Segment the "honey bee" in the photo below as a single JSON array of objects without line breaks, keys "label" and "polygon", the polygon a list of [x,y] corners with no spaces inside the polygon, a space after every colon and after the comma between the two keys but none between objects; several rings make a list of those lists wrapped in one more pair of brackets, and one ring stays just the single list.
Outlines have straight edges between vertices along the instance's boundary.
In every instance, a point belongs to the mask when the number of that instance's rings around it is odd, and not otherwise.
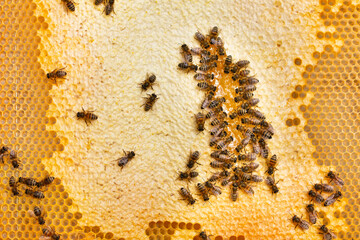
[{"label": "honey bee", "polygon": [[219,158],[220,154],[224,153],[223,152],[223,151],[218,150],[213,152],[210,154],[210,157],[217,159]]},{"label": "honey bee", "polygon": [[221,140],[221,137],[215,136],[213,136],[210,140],[209,146],[211,147],[215,145],[217,142]]},{"label": "honey bee", "polygon": [[204,64],[200,66],[199,70],[205,72],[209,71],[210,69],[215,68],[217,67],[217,63],[215,62],[213,62],[209,64]]},{"label": "honey bee", "polygon": [[184,70],[186,69],[191,70],[195,72],[198,70],[198,66],[191,63],[185,62],[181,62],[183,63],[179,63],[178,66],[179,68]]},{"label": "honey bee", "polygon": [[255,118],[242,118],[241,121],[242,124],[246,124],[255,125],[255,126],[260,124],[260,120]]},{"label": "honey bee", "polygon": [[256,141],[251,143],[253,144],[252,145],[253,153],[257,155],[260,154],[260,146],[258,142]]},{"label": "honey bee", "polygon": [[247,60],[239,60],[239,61],[235,63],[239,68],[244,68],[246,67],[251,63]]},{"label": "honey bee", "polygon": [[143,103],[144,107],[144,110],[147,111],[151,110],[153,107],[156,101],[159,99],[155,93],[151,94],[152,95],[148,94],[146,94],[150,97],[145,98],[146,100],[144,105]]},{"label": "honey bee", "polygon": [[295,228],[298,226],[303,230],[308,230],[310,226],[310,225],[307,221],[302,219],[303,218],[300,218],[296,215],[294,215],[291,220],[292,220],[292,222],[296,225]]},{"label": "honey bee", "polygon": [[10,159],[11,163],[14,168],[19,168],[20,164],[20,162],[21,162],[17,156],[17,153],[13,150],[11,150],[9,156],[10,154]]},{"label": "honey bee", "polygon": [[207,235],[205,231],[202,231],[202,233],[201,231],[199,235],[200,239],[205,240],[211,240],[209,235]]},{"label": "honey bee", "polygon": [[252,177],[251,178],[251,174],[245,173],[243,171],[242,172],[240,167],[239,167],[235,167],[233,170],[238,179],[239,180],[245,182],[246,182],[250,181]]},{"label": "honey bee", "polygon": [[230,71],[233,73],[235,73],[241,69],[236,65],[232,65]]},{"label": "honey bee", "polygon": [[273,175],[275,171],[276,170],[277,170],[276,166],[277,162],[277,155],[273,155],[267,163],[268,167],[267,171],[265,172],[269,174],[269,175]]},{"label": "honey bee", "polygon": [[249,195],[254,195],[254,191],[252,187],[248,184],[245,182],[240,182],[239,186],[241,189],[242,190]]},{"label": "honey bee", "polygon": [[238,109],[237,114],[239,115],[237,116],[242,116],[248,113],[246,112],[249,110],[245,109]]},{"label": "honey bee", "polygon": [[240,78],[240,75],[236,73],[236,75],[235,73],[232,77],[232,80],[235,81]]},{"label": "honey bee", "polygon": [[258,142],[260,146],[260,154],[263,158],[267,159],[268,158],[269,150],[269,149],[264,139],[262,138],[260,138]]},{"label": "honey bee", "polygon": [[227,186],[233,182],[229,181],[231,180],[231,177],[230,176],[225,178],[221,181],[221,185],[225,187],[226,186]]},{"label": "honey bee", "polygon": [[234,119],[238,116],[238,112],[235,110],[234,112],[230,113],[229,117],[232,119]]},{"label": "honey bee", "polygon": [[[246,77],[250,74],[250,70],[246,69],[241,70],[239,71],[239,75],[242,77]],[[248,80],[247,82],[250,84]]]},{"label": "honey bee", "polygon": [[214,109],[215,110],[210,110],[206,115],[205,117],[208,119],[215,116],[216,115],[223,111],[223,109],[221,106]]},{"label": "honey bee", "polygon": [[329,171],[326,177],[329,178],[330,178],[330,182],[334,181],[334,183],[340,186],[343,186],[345,184],[343,180],[339,177],[339,174],[332,171]]},{"label": "honey bee", "polygon": [[62,0],[62,1],[65,5],[67,8],[67,10],[71,10],[69,11],[73,12],[75,11],[75,5],[73,1],[71,0]]},{"label": "honey bee", "polygon": [[234,140],[232,136],[227,137],[225,140],[224,140],[217,143],[217,149],[221,149],[223,150]]},{"label": "honey bee", "polygon": [[196,201],[196,199],[194,199],[190,191],[187,189],[183,187],[179,190],[180,195],[185,198],[181,200],[184,200],[188,202],[188,204],[193,205]]},{"label": "honey bee", "polygon": [[85,111],[83,107],[82,110],[82,112],[77,112],[76,116],[78,120],[79,119],[84,119],[85,122],[88,126],[88,124],[92,122],[90,121],[97,120],[98,118],[98,116],[93,113],[95,111]]},{"label": "honey bee", "polygon": [[210,43],[214,44],[214,40],[216,40],[218,36],[219,32],[218,28],[219,27],[215,26],[211,29],[210,34]]},{"label": "honey bee", "polygon": [[241,161],[255,161],[257,156],[256,155],[255,153],[248,153],[246,154],[241,154],[238,156],[238,160]]},{"label": "honey bee", "polygon": [[[239,84],[242,85],[244,84],[249,85],[254,85],[260,82],[259,81],[259,80],[253,77],[247,77],[249,78],[244,78],[240,80],[239,79]],[[246,72],[248,71],[242,73],[243,75],[247,75],[251,72]]]},{"label": "honey bee", "polygon": [[209,108],[211,108],[211,109],[216,107],[220,104],[225,102],[227,100],[223,97],[221,98],[219,98],[214,100],[209,104]]},{"label": "honey bee", "polygon": [[220,136],[223,131],[224,133],[224,128],[229,124],[225,121],[224,121],[222,122],[218,125],[218,126],[211,129],[210,134],[216,136],[214,137]]},{"label": "honey bee", "polygon": [[327,225],[323,225],[318,229],[322,232],[319,233],[323,235],[323,239],[326,240],[331,240],[337,238],[337,236],[330,230],[325,226]]},{"label": "honey bee", "polygon": [[39,208],[40,207],[35,206],[34,209],[35,210],[30,210],[28,211],[30,216],[36,218],[38,222],[40,225],[44,225],[45,223],[44,215],[44,211]]},{"label": "honey bee", "polygon": [[142,91],[146,91],[149,87],[152,89],[153,89],[152,85],[153,85],[156,79],[156,76],[153,74],[147,74],[147,76],[145,80],[141,83],[140,84]]},{"label": "honey bee", "polygon": [[229,169],[233,166],[232,165],[231,163],[222,162],[222,161],[215,160],[211,162],[210,165],[211,167],[216,168],[224,168]]},{"label": "honey bee", "polygon": [[39,188],[44,186],[49,185],[55,180],[55,177],[49,176],[46,177],[42,180],[38,182],[37,182],[36,186]]},{"label": "honey bee", "polygon": [[179,175],[178,179],[181,180],[186,180],[191,181],[192,179],[197,177],[198,176],[198,172],[192,171],[188,171],[184,172],[180,172]]},{"label": "honey bee", "polygon": [[218,54],[222,56],[226,54],[223,41],[222,40],[220,37],[218,37],[216,43]]},{"label": "honey bee", "polygon": [[249,103],[247,102],[245,102],[241,104],[241,108],[245,110],[247,110],[251,107]]},{"label": "honey bee", "polygon": [[204,114],[200,112],[196,114],[195,113],[195,117],[197,128],[197,130],[200,131],[200,132],[205,130],[204,126],[205,122],[206,119]]},{"label": "honey bee", "polygon": [[9,179],[9,185],[14,196],[20,195],[20,193],[17,187],[18,183],[16,182],[15,177],[11,176]]},{"label": "honey bee", "polygon": [[95,0],[95,5],[99,5],[105,1],[103,0]]},{"label": "honey bee", "polygon": [[272,139],[272,136],[273,134],[265,129],[262,129],[254,127],[253,129],[253,133],[256,134],[260,135],[263,139]]},{"label": "honey bee", "polygon": [[211,55],[211,53],[209,51],[205,50],[200,47],[196,47],[198,48],[192,48],[189,50],[193,53],[191,54],[197,55],[201,55],[201,57],[203,57]]},{"label": "honey bee", "polygon": [[231,192],[230,197],[231,195],[231,200],[235,202],[237,200],[238,196],[238,185],[237,183],[233,183],[232,185]]},{"label": "honey bee", "polygon": [[214,74],[209,74],[211,73],[207,74],[201,73],[196,73],[194,76],[195,80],[199,80],[199,81],[203,80],[207,81],[208,80],[214,79]]},{"label": "honey bee", "polygon": [[[63,67],[63,68],[53,70],[52,72],[48,73],[47,74],[47,78],[49,79],[53,79],[55,82],[56,84],[56,79],[58,78],[62,79],[66,79],[65,77],[67,74],[67,72],[63,70],[67,67]],[[62,1],[68,3],[66,2],[71,2],[71,0],[62,0]]]},{"label": "honey bee", "polygon": [[118,166],[122,168],[121,169],[123,169],[123,167],[135,157],[135,152],[133,151],[129,151],[127,152],[123,150],[125,156],[124,156],[120,158],[115,160],[116,161],[118,162]]},{"label": "honey bee", "polygon": [[244,138],[243,138],[240,143],[235,149],[238,153],[239,152],[244,148],[247,146],[251,139],[251,138],[252,137],[248,136]]},{"label": "honey bee", "polygon": [[263,180],[263,178],[261,176],[257,175],[251,175],[251,180],[249,181],[256,182],[262,182]]},{"label": "honey bee", "polygon": [[40,237],[40,240],[60,240],[60,235],[56,233],[54,229],[48,226],[46,226],[46,227],[42,229],[43,234],[44,235]]},{"label": "honey bee", "polygon": [[6,153],[7,151],[8,153],[9,148],[5,146],[3,146],[0,150],[0,160],[3,164],[4,163],[4,159],[3,159]]},{"label": "honey bee", "polygon": [[253,97],[254,94],[251,92],[244,92],[242,96],[242,97],[244,100],[248,100]]},{"label": "honey bee", "polygon": [[204,109],[208,107],[210,103],[210,102],[214,96],[214,93],[213,92],[209,92],[209,93],[204,100],[201,105],[201,109]]},{"label": "honey bee", "polygon": [[253,98],[247,101],[250,106],[254,106],[258,104],[260,101],[258,98]]},{"label": "honey bee", "polygon": [[228,162],[226,163],[231,162],[236,163],[237,159],[237,157],[232,154],[230,156],[228,153],[224,154],[226,153],[222,153],[220,154],[218,159],[221,161]]},{"label": "honey bee", "polygon": [[192,59],[192,55],[189,48],[186,44],[183,44],[181,47],[184,58],[186,62],[192,62],[193,58]]},{"label": "honey bee", "polygon": [[114,7],[114,0],[108,0],[107,5],[106,3],[104,11],[106,15],[110,15],[113,11],[115,14]]},{"label": "honey bee", "polygon": [[217,180],[227,177],[231,176],[230,175],[230,173],[226,170],[222,170],[224,171],[214,173],[208,180],[208,181],[213,182],[217,181]]},{"label": "honey bee", "polygon": [[18,182],[26,185],[30,187],[33,187],[37,185],[37,181],[35,179],[31,178],[27,178],[19,177],[18,180]]},{"label": "honey bee", "polygon": [[196,85],[202,90],[209,91],[216,91],[216,86],[210,84],[206,82],[201,82]]},{"label": "honey bee", "polygon": [[334,192],[334,187],[328,184],[324,184],[322,183],[320,184],[315,184],[314,187],[315,190],[321,192],[319,193],[323,192],[327,192],[329,193]]},{"label": "honey bee", "polygon": [[196,32],[195,35],[195,39],[200,42],[200,45],[204,48],[206,49],[210,47],[209,43],[207,42],[205,37],[202,33],[198,32]]},{"label": "honey bee", "polygon": [[225,65],[231,65],[232,63],[232,55],[228,55],[225,60]]},{"label": "honey bee", "polygon": [[187,167],[190,169],[194,167],[195,163],[197,163],[197,161],[200,157],[200,152],[198,151],[193,151],[195,152],[190,152],[190,156],[187,164]]},{"label": "honey bee", "polygon": [[209,191],[212,195],[217,196],[221,194],[222,192],[221,193],[221,188],[213,184],[209,181],[206,181],[205,184],[206,189],[207,187],[208,193]]},{"label": "honey bee", "polygon": [[252,162],[248,164],[244,164],[240,169],[242,169],[240,170],[246,173],[251,173],[255,171],[259,166],[259,164],[255,162]]},{"label": "honey bee", "polygon": [[211,122],[210,124],[213,126],[219,125],[221,122],[218,118],[214,118]]},{"label": "honey bee", "polygon": [[208,201],[209,199],[209,195],[207,190],[204,184],[201,183],[197,183],[197,189],[200,194],[203,198],[204,201]]},{"label": "honey bee", "polygon": [[200,63],[207,63],[218,60],[218,55],[208,55],[206,56],[205,56],[200,59]]},{"label": "honey bee", "polygon": [[35,191],[31,189],[25,189],[25,194],[29,195],[35,198],[41,199],[45,197],[43,193],[44,192],[39,191]]},{"label": "honey bee", "polygon": [[308,204],[306,207],[306,211],[308,212],[309,216],[309,222],[313,224],[316,224],[317,220],[317,218],[318,216],[313,204]]},{"label": "honey bee", "polygon": [[275,179],[273,177],[269,176],[268,176],[265,181],[267,185],[269,185],[271,189],[273,195],[274,194],[275,194],[279,192],[279,188],[277,187],[277,183],[275,183]]},{"label": "honey bee", "polygon": [[343,194],[339,191],[336,191],[336,192],[332,194],[325,200],[324,205],[325,206],[329,206],[336,202],[342,195]]},{"label": "honey bee", "polygon": [[312,202],[315,198],[315,202],[320,203],[324,202],[325,199],[323,198],[321,194],[314,192],[316,191],[310,190],[308,193],[308,194],[311,198],[311,200]]}]

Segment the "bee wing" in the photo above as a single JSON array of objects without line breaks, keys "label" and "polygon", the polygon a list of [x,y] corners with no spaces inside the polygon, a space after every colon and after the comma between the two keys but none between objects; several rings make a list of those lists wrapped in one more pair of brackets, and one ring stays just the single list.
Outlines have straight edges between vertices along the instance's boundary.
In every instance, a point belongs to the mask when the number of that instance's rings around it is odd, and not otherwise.
[{"label": "bee wing", "polygon": [[39,240],[51,240],[51,237],[47,236],[40,236]]},{"label": "bee wing", "polygon": [[337,176],[334,180],[334,181],[337,185],[342,186],[344,185],[344,181],[339,177]]},{"label": "bee wing", "polygon": [[32,217],[36,217],[36,216],[33,210],[28,210],[29,215]]},{"label": "bee wing", "polygon": [[270,186],[272,186],[274,181],[273,180],[271,177],[267,177],[265,180],[265,183]]},{"label": "bee wing", "polygon": [[309,229],[310,225],[306,220],[301,220],[301,224],[300,222],[301,226],[301,228],[305,230]]},{"label": "bee wing", "polygon": [[309,221],[313,224],[315,224],[317,220],[317,218],[314,212],[309,212]]},{"label": "bee wing", "polygon": [[47,216],[47,212],[44,208],[43,206],[40,207],[41,213],[40,217],[41,216],[43,217]]}]

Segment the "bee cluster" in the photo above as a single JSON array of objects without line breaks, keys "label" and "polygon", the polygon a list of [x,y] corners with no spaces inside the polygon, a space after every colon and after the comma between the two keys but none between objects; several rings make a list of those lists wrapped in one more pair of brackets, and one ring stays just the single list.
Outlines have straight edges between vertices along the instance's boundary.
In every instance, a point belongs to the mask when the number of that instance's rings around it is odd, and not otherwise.
[{"label": "bee cluster", "polygon": [[[308,191],[308,195],[310,198],[310,202],[314,202],[318,204],[322,204],[326,207],[334,204],[342,195],[341,191],[337,189],[334,185],[331,185],[331,183],[335,183],[336,186],[343,187],[345,182],[339,177],[339,174],[330,170],[326,176],[329,180],[329,184],[325,183],[318,183],[314,184],[313,189]],[[317,212],[315,208],[314,204],[311,203],[306,206],[306,211],[309,217],[309,222],[298,217],[294,215],[291,220],[295,225],[295,229],[298,225],[302,230],[308,230],[311,224],[316,224],[318,216]],[[336,235],[324,225],[319,226],[320,233],[323,237],[324,240],[328,240],[335,239]],[[329,196],[325,197],[323,196],[322,193],[325,193]]]},{"label": "bee cluster", "polygon": [[[13,196],[23,196],[20,189],[20,185],[24,186],[25,190],[22,191],[29,196],[39,200],[45,198],[43,188],[51,184],[55,179],[55,178],[51,176],[47,176],[44,178],[38,181],[34,178],[20,177],[16,180],[15,176],[11,176],[8,183],[10,188],[10,190]],[[0,162],[5,163],[4,158],[8,157],[12,165],[15,169],[19,169],[21,161],[18,157],[16,151],[12,150],[5,146],[0,149]],[[45,212],[38,207],[35,207],[33,211],[29,209],[29,215],[37,219],[37,222],[41,225],[45,224],[44,213]],[[59,240],[60,237],[51,227],[47,226],[43,229],[43,233],[42,240],[48,240],[52,239],[55,240]]]},{"label": "bee cluster", "polygon": [[[195,114],[196,128],[199,132],[205,131],[205,123],[208,119],[211,127],[210,132],[211,136],[209,144],[215,150],[209,155],[213,159],[210,163],[211,167],[219,170],[211,175],[205,182],[196,184],[196,188],[204,201],[208,201],[210,195],[217,196],[222,193],[220,185],[223,187],[230,186],[230,199],[235,202],[238,198],[238,189],[249,195],[254,195],[253,185],[263,181],[262,176],[254,174],[259,165],[256,161],[258,155],[268,160],[270,151],[266,141],[272,138],[275,132],[271,124],[267,122],[264,114],[256,109],[259,99],[253,97],[259,80],[251,76],[247,68],[250,62],[246,60],[241,60],[234,62],[231,55],[226,55],[223,41],[219,36],[218,26],[211,29],[210,33],[206,36],[199,32],[195,32],[195,39],[200,43],[200,47],[190,48],[184,43],[181,47],[181,52],[185,61],[178,64],[180,70],[195,71],[194,80],[199,81],[196,86],[207,93],[200,107],[201,111]],[[238,87],[234,89],[236,95],[232,101],[237,107],[228,113],[225,109],[226,98],[217,94],[217,87],[215,83],[221,78],[229,78],[233,81],[238,83]],[[267,162],[268,168],[266,172],[268,176],[265,182],[274,194],[280,192],[274,177],[277,163],[277,156],[273,155]],[[239,144],[235,147],[235,151],[230,149],[230,144],[234,142],[234,137],[227,131],[230,125],[236,126],[237,133],[241,139]],[[195,199],[191,196],[190,190],[182,188],[179,192],[189,204],[195,203]],[[190,174],[192,170],[189,166],[186,172],[180,172],[179,180],[191,180]],[[193,62],[193,55],[201,57],[199,66]],[[197,177],[197,173],[192,176]]]}]

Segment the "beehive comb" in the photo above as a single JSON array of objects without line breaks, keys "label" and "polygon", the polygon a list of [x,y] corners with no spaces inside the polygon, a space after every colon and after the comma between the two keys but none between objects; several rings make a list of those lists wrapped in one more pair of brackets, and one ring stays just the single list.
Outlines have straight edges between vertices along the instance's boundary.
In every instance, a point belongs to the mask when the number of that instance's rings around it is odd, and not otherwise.
[{"label": "beehive comb", "polygon": [[[7,178],[14,174],[38,177],[45,176],[45,169],[61,179],[48,189],[46,198],[42,203],[48,211],[48,221],[66,238],[76,239],[76,225],[80,225],[89,238],[96,236],[105,238],[120,237],[144,239],[151,221],[195,223],[191,217],[170,216],[165,210],[148,213],[137,227],[115,227],[115,218],[106,219],[114,224],[107,227],[99,221],[100,212],[89,214],[88,209],[82,207],[90,202],[79,194],[81,187],[72,185],[70,180],[63,177],[67,170],[63,167],[75,168],[83,166],[83,161],[110,160],[110,156],[137,145],[136,142],[122,140],[109,155],[84,153],[97,141],[103,123],[99,121],[88,129],[71,118],[81,106],[92,107],[101,113],[103,120],[110,112],[99,108],[99,96],[111,96],[116,93],[116,105],[127,101],[141,106],[140,95],[129,99],[128,88],[132,89],[146,71],[156,71],[161,80],[159,90],[163,95],[170,89],[178,91],[170,99],[160,102],[155,112],[144,120],[158,120],[156,114],[165,114],[167,120],[174,121],[175,106],[184,114],[175,114],[186,127],[180,128],[184,136],[172,142],[170,158],[176,162],[169,172],[170,180],[190,148],[197,146],[201,149],[206,149],[207,136],[200,136],[196,139],[186,134],[192,123],[188,116],[199,103],[192,79],[176,72],[177,53],[179,41],[189,41],[196,29],[194,22],[203,31],[214,25],[220,26],[227,51],[237,57],[251,60],[252,70],[262,82],[259,88],[262,111],[273,114],[268,116],[290,144],[289,148],[281,154],[281,159],[293,162],[302,160],[301,164],[323,164],[324,173],[331,167],[342,174],[346,180],[345,197],[336,207],[320,214],[330,221],[331,226],[339,233],[339,238],[350,239],[359,237],[357,210],[358,178],[358,117],[357,42],[358,6],[351,2],[316,1],[312,2],[239,3],[235,5],[227,3],[219,7],[219,2],[206,3],[200,2],[178,5],[156,4],[147,6],[149,18],[143,18],[130,3],[116,2],[117,17],[104,18],[101,14],[102,9],[94,8],[92,2],[80,2],[75,14],[66,14],[59,1],[27,1],[20,2],[0,1],[0,26],[2,30],[1,47],[1,143],[15,148],[24,160],[23,170],[16,172],[7,163],[2,168],[2,211],[3,227],[1,235],[2,239],[37,239],[42,231],[25,212],[38,203],[26,198],[12,198],[7,188]],[[286,220],[278,222],[272,217],[265,218],[269,225],[276,223],[277,228],[264,228],[262,215],[256,211],[241,212],[227,224],[208,223],[207,217],[212,206],[202,206],[204,218],[196,221],[215,237],[220,234],[224,238],[242,235],[247,239],[282,239],[293,235],[295,239],[321,238],[315,231],[304,234],[296,230]],[[186,22],[174,17],[172,27],[164,25],[164,29],[177,29],[169,41],[169,33],[161,28],[145,30],[142,19],[151,26],[159,16],[175,15],[171,9],[175,7],[191,14],[185,14]],[[66,64],[70,73],[69,80],[57,88],[43,77],[59,64]],[[186,231],[175,230],[173,239],[188,239],[196,234],[196,230]],[[126,117],[132,123],[140,121],[130,110],[124,109],[113,118]],[[174,196],[168,206],[188,212],[198,210],[182,206]],[[108,79],[125,83],[119,91],[108,91]],[[165,152],[150,143],[151,156],[165,157]],[[124,65],[120,74],[109,67],[114,59]],[[292,211],[301,213],[305,198],[291,204],[296,206]],[[281,149],[282,140],[274,138],[272,149]],[[78,158],[73,157],[77,149],[70,147],[76,140],[81,151]],[[299,148],[291,145],[306,142],[300,153],[293,152]],[[281,113],[274,111],[274,106],[285,106],[287,110]],[[157,48],[158,42],[167,42],[164,52]],[[169,108],[164,104],[170,101],[182,103]],[[120,50],[119,54],[108,52],[109,46]],[[310,184],[299,180],[303,192]],[[127,127],[127,132],[134,133],[137,125]],[[137,27],[131,28],[126,19],[132,19]],[[319,180],[324,176],[316,174],[309,181]],[[150,36],[145,43],[137,39],[141,36]],[[143,53],[156,52],[151,60]],[[113,36],[98,37],[105,32],[112,32]],[[88,29],[92,22],[98,34]],[[339,114],[321,114],[328,109]],[[283,181],[282,190],[286,192],[288,182]],[[164,68],[157,68],[162,61],[168,62]],[[67,130],[72,126],[77,126],[74,134]],[[301,66],[294,63],[297,57],[302,60]],[[149,135],[162,135],[161,131],[153,131]],[[286,165],[282,168],[288,171],[294,165]],[[268,195],[274,205],[283,199],[271,199]],[[230,205],[228,199],[223,198],[224,206]],[[256,205],[257,198],[247,200]],[[150,234],[150,238],[157,238],[160,234]],[[144,155],[138,163],[147,166],[143,159]],[[91,180],[81,179],[91,186]],[[145,207],[155,207],[153,201]],[[129,29],[134,29],[134,35],[129,34]],[[100,89],[97,94],[93,94],[96,87]],[[160,212],[167,213],[161,216],[154,214]],[[99,223],[100,227],[84,227],[95,225]],[[220,215],[221,220],[229,214]],[[80,173],[91,171],[85,168]],[[192,90],[187,92],[178,87]],[[268,13],[274,9],[274,16]],[[191,96],[184,102],[184,96]],[[103,191],[95,191],[98,196]],[[125,63],[119,59],[128,59]],[[78,199],[84,199],[83,205]],[[342,222],[347,223],[340,228]]]}]

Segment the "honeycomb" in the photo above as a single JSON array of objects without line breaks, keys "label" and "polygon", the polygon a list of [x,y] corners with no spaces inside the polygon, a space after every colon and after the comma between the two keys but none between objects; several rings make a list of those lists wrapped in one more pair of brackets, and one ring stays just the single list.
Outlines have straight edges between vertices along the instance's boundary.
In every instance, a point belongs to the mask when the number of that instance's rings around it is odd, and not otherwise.
[{"label": "honeycomb", "polygon": [[[295,228],[289,220],[289,211],[305,216],[306,192],[312,183],[320,181],[329,169],[337,170],[345,180],[344,197],[331,208],[318,207],[320,219],[336,232],[340,239],[359,239],[358,192],[359,127],[358,32],[360,4],[350,1],[259,1],[246,3],[226,1],[167,2],[115,1],[115,15],[104,16],[102,7],[95,7],[92,1],[79,1],[75,13],[66,13],[60,1],[28,0],[21,1],[0,0],[0,145],[6,145],[17,151],[22,162],[20,170],[14,170],[8,161],[2,164],[0,193],[1,239],[38,239],[41,235],[41,227],[26,212],[39,204],[47,211],[46,224],[53,226],[63,239],[196,239],[201,229],[205,229],[215,239],[321,239],[315,227],[304,233]],[[181,185],[174,181],[176,172],[182,166],[190,149],[199,149],[202,153],[201,161],[205,163],[210,152],[208,145],[209,134],[198,135],[193,130],[193,116],[202,99],[191,77],[177,71],[179,42],[189,42],[196,30],[205,31],[213,25],[220,26],[227,53],[251,62],[251,70],[260,80],[257,93],[261,101],[259,107],[269,118],[278,134],[269,144],[279,156],[280,195],[273,197],[266,187],[259,187],[254,197],[242,196],[242,202],[231,203],[226,192],[215,201],[190,207],[179,200],[176,191]],[[57,180],[45,191],[45,199],[39,201],[26,196],[13,197],[9,191],[8,178],[14,176],[41,178],[53,174]],[[147,71],[156,73],[160,85],[154,87],[160,98],[153,110],[147,114],[141,111],[142,97],[137,85]],[[138,157],[121,172],[111,164],[123,150],[137,149]],[[76,120],[75,113],[82,108],[96,110],[99,120],[89,126]],[[67,66],[68,79],[56,85],[45,78],[46,73],[61,66]],[[204,165],[202,171],[210,173],[211,169]]]}]

